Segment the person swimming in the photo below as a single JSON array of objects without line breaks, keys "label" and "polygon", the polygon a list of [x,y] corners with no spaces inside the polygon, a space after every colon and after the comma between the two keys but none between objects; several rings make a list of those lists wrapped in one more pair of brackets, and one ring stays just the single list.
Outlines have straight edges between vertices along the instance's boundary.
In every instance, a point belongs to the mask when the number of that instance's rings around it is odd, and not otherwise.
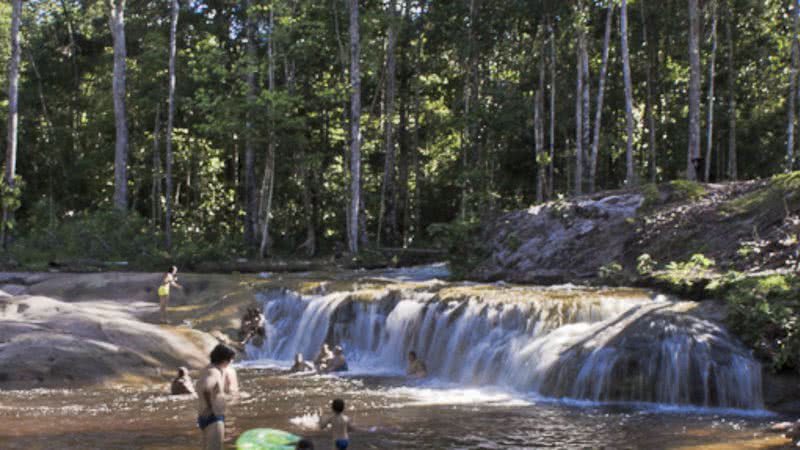
[{"label": "person swimming", "polygon": [[298,352],[295,356],[294,364],[290,370],[290,372],[295,373],[300,372],[315,371],[314,365],[309,362],[304,360],[303,354]]},{"label": "person swimming", "polygon": [[201,373],[196,385],[196,390],[199,398],[197,423],[202,433],[202,449],[207,450],[221,450],[224,444],[225,428],[225,415],[228,401],[235,402],[238,398],[238,382],[235,371],[230,365],[235,357],[235,351],[224,344],[218,344],[210,354],[210,364]]},{"label": "person swimming", "polygon": [[196,394],[192,380],[188,373],[188,369],[184,367],[179,367],[176,378],[172,381],[170,390],[172,395],[185,395],[189,394],[194,395]]},{"label": "person swimming", "polygon": [[319,426],[322,431],[329,426],[331,426],[333,440],[335,450],[346,450],[349,445],[349,432],[353,430],[352,422],[350,418],[343,414],[345,407],[345,402],[341,399],[336,399],[332,401],[331,407],[333,414],[325,418],[320,418]]},{"label": "person swimming", "polygon": [[325,372],[343,372],[349,370],[346,358],[344,354],[343,348],[340,346],[336,346],[333,353],[334,355],[330,362],[326,368]]},{"label": "person swimming", "polygon": [[158,289],[158,293],[160,304],[160,317],[161,323],[167,323],[167,311],[170,295],[170,287],[183,288],[180,284],[177,283],[177,274],[178,270],[176,266],[172,265],[164,275]]},{"label": "person swimming", "polygon": [[427,375],[427,370],[426,366],[423,361],[419,360],[415,351],[410,351],[408,354],[408,364],[407,375],[414,377],[421,378],[425,378]]},{"label": "person swimming", "polygon": [[314,365],[318,371],[322,372],[326,371],[331,361],[333,360],[334,356],[329,347],[327,343],[323,343],[319,352],[314,359]]}]

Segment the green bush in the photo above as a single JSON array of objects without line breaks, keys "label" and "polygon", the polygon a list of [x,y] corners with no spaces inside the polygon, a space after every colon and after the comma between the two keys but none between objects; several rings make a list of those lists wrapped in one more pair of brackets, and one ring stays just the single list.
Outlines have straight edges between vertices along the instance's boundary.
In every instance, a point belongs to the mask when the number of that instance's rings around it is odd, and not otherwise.
[{"label": "green bush", "polygon": [[705,280],[709,278],[713,275],[712,269],[715,265],[715,261],[699,253],[690,256],[690,260],[681,262],[673,261],[666,265],[665,270],[657,275],[657,278],[679,288],[691,287],[699,280]]},{"label": "green bush", "polygon": [[773,371],[793,370],[800,371],[800,325],[797,320],[800,309],[800,279],[794,275],[773,275],[761,277],[747,277],[733,271],[720,280],[708,286],[710,292],[724,299],[728,306],[728,326],[746,344],[752,347],[759,357],[769,362]]},{"label": "green bush", "polygon": [[426,230],[431,237],[435,246],[446,250],[449,256],[450,268],[454,278],[464,278],[488,256],[488,249],[481,243],[480,232],[480,224],[476,222],[454,221],[455,222],[431,224]]},{"label": "green bush", "polygon": [[657,263],[649,254],[645,253],[640,255],[637,259],[637,264],[636,268],[639,275],[644,276],[651,275],[656,267]]},{"label": "green bush", "polygon": [[606,283],[617,284],[624,282],[623,267],[619,262],[613,261],[601,266],[598,270],[598,277]]}]

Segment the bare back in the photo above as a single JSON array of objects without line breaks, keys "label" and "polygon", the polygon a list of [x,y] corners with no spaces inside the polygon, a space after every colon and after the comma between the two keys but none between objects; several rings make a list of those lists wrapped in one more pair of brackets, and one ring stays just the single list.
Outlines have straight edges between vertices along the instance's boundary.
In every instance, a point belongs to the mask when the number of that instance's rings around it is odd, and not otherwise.
[{"label": "bare back", "polygon": [[334,414],[332,415],[320,420],[320,428],[324,429],[330,424],[332,433],[334,440],[343,439],[349,439],[349,435],[348,433],[351,428],[351,421],[349,417],[344,414]]}]

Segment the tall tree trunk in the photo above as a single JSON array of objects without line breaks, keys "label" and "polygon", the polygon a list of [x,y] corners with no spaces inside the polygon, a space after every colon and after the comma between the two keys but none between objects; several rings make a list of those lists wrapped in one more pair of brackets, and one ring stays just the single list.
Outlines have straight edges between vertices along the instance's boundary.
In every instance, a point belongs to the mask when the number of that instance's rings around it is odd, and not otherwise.
[{"label": "tall tree trunk", "polygon": [[[71,67],[73,79],[73,86],[69,111],[71,127],[71,141],[72,156],[78,153],[80,137],[79,131],[80,123],[79,106],[80,84],[80,79],[77,60],[78,47],[75,41],[75,28],[72,15],[70,9],[67,4],[66,0],[60,0],[61,5],[65,20],[69,42]],[[70,154],[65,160],[68,161],[72,158]]]},{"label": "tall tree trunk", "polygon": [[[12,0],[12,17],[10,37],[10,47],[11,53],[8,63],[8,109],[6,157],[5,177],[6,188],[10,191],[14,189],[15,185],[18,138],[18,91],[19,85],[20,47],[19,34],[22,10],[22,0]],[[5,249],[8,243],[8,229],[15,213],[4,204],[2,226],[0,230],[0,238]]]},{"label": "tall tree trunk", "polygon": [[798,67],[799,47],[798,36],[798,18],[800,14],[797,2],[793,1],[792,11],[793,17],[793,30],[791,50],[791,58],[790,83],[788,105],[787,142],[786,171],[788,172],[792,170],[794,166],[794,138],[796,98],[797,93],[796,86]]},{"label": "tall tree trunk", "polygon": [[349,22],[350,40],[350,50],[351,112],[350,119],[351,125],[351,150],[350,154],[351,160],[350,166],[351,180],[351,187],[350,191],[351,199],[350,215],[351,221],[348,243],[350,253],[354,255],[359,252],[359,214],[361,202],[361,137],[360,126],[361,104],[360,57],[359,10],[359,0],[349,0],[350,18]]},{"label": "tall tree trunk", "polygon": [[546,171],[544,151],[544,131],[543,118],[544,100],[545,78],[545,68],[544,59],[545,41],[543,29],[538,34],[540,38],[540,50],[538,56],[538,65],[539,77],[534,102],[534,119],[535,149],[537,172],[537,178],[536,199],[537,203],[543,202],[545,197],[546,181]]},{"label": "tall tree trunk", "polygon": [[627,13],[627,0],[622,0],[621,7],[620,23],[621,39],[621,48],[623,59],[623,70],[626,113],[626,132],[627,136],[626,149],[626,185],[634,185],[636,182],[634,168],[633,145],[633,110],[632,87],[629,52],[628,46]]},{"label": "tall tree trunk", "polygon": [[[269,256],[271,249],[271,241],[269,227],[270,226],[272,203],[274,190],[276,141],[275,124],[273,105],[270,105],[269,111],[269,119],[270,127],[264,173],[262,180],[261,196],[262,200],[261,215],[262,219],[261,240],[259,254],[263,257]],[[274,17],[274,10],[275,6],[273,5],[270,10],[269,23],[270,35],[268,39],[267,58],[268,56],[268,88],[270,93],[275,93],[274,66],[274,60],[273,33],[275,32]]]},{"label": "tall tree trunk", "polygon": [[652,68],[654,59],[654,47],[648,37],[647,28],[647,23],[645,11],[645,4],[641,3],[640,8],[642,25],[643,43],[646,48],[647,55],[646,62],[646,101],[645,120],[647,121],[648,135],[649,165],[650,181],[654,184],[657,180],[656,141],[656,135],[654,105],[652,96],[653,94],[653,77]]},{"label": "tall tree trunk", "polygon": [[586,45],[584,31],[584,25],[582,22],[577,25],[577,48],[576,55],[577,59],[576,66],[576,114],[575,118],[576,126],[576,142],[575,181],[575,194],[580,195],[583,191],[583,170],[584,162],[583,158],[584,154],[583,143],[583,118],[584,114],[583,109],[582,93],[584,92],[583,61],[583,57]]},{"label": "tall tree trunk", "polygon": [[422,12],[417,20],[419,20],[419,31],[417,37],[417,45],[414,66],[415,75],[414,82],[414,127],[412,136],[411,153],[411,163],[413,167],[414,175],[413,206],[414,211],[413,216],[413,233],[414,240],[422,235],[422,196],[424,179],[422,162],[421,161],[421,150],[420,133],[422,85],[423,44],[423,40],[425,29],[424,14],[427,10],[427,0],[423,0],[420,9]]},{"label": "tall tree trunk", "polygon": [[707,105],[707,135],[704,174],[704,179],[707,183],[710,179],[710,174],[713,150],[713,128],[714,106],[715,102],[714,93],[715,64],[717,49],[717,25],[718,17],[716,0],[711,0],[712,27],[711,34],[712,46],[709,64],[709,72]]},{"label": "tall tree trunk", "polygon": [[396,237],[397,224],[395,184],[395,141],[393,119],[394,121],[396,72],[396,62],[395,51],[397,40],[397,23],[396,0],[390,0],[388,6],[390,24],[388,29],[386,57],[387,71],[385,90],[384,130],[385,152],[383,182],[381,192],[379,222],[376,241],[379,248],[381,244],[381,238],[385,227],[385,233],[388,243],[394,244]]},{"label": "tall tree trunk", "polygon": [[180,7],[179,0],[172,0],[172,5],[170,29],[169,58],[168,104],[167,119],[166,152],[166,202],[165,225],[165,233],[166,247],[169,251],[172,247],[172,177],[173,155],[172,145],[173,141],[174,119],[174,102],[176,82],[176,73],[175,68],[177,48],[176,41],[177,27],[179,16]]},{"label": "tall tree trunk", "polygon": [[114,172],[114,206],[123,211],[127,211],[127,171],[128,149],[128,133],[125,102],[126,86],[126,50],[124,16],[125,6],[125,0],[108,0],[110,11],[109,18],[113,41],[114,56],[113,75],[113,98],[115,117],[116,138]]},{"label": "tall tree trunk", "polygon": [[156,111],[153,135],[152,175],[152,217],[154,229],[160,229],[161,217],[161,203],[160,205],[162,176],[161,169],[160,146],[161,120],[161,102],[156,105]]},{"label": "tall tree trunk", "polygon": [[687,178],[690,180],[697,180],[700,158],[700,70],[699,35],[700,21],[698,15],[698,0],[688,0],[690,28],[689,31],[689,51],[690,69],[689,92],[689,127],[688,134],[689,136],[687,158]]},{"label": "tall tree trunk", "polygon": [[728,109],[729,123],[728,158],[727,175],[730,180],[737,180],[737,162],[736,139],[736,95],[735,88],[736,86],[737,72],[734,60],[734,42],[732,32],[733,13],[730,9],[732,3],[728,1],[729,11],[726,23],[726,37],[728,49],[728,68],[729,72],[728,79]]},{"label": "tall tree trunk", "polygon": [[[579,47],[581,52],[582,84],[583,89],[582,94],[583,103],[582,110],[583,115],[582,136],[582,149],[586,152],[590,151],[592,138],[591,127],[591,96],[590,92],[591,86],[591,80],[589,68],[589,61],[587,39],[586,29],[582,29],[583,45]],[[585,165],[587,162],[587,154],[584,154],[582,158]],[[584,13],[588,13],[585,4],[581,3]],[[587,27],[585,20],[581,25]],[[586,167],[581,170],[585,171]]]},{"label": "tall tree trunk", "polygon": [[614,7],[614,3],[609,0],[604,33],[601,68],[599,77],[596,109],[591,154],[589,180],[589,188],[590,192],[595,192],[596,186],[597,161],[599,152],[599,146],[604,93],[604,88],[606,79],[610,38]]},{"label": "tall tree trunk", "polygon": [[472,120],[471,115],[472,101],[475,95],[472,80],[474,76],[475,66],[476,62],[473,57],[475,42],[476,13],[478,0],[469,0],[469,26],[468,31],[466,64],[464,68],[464,85],[463,90],[464,112],[464,122],[461,142],[462,140],[462,175],[464,179],[461,192],[461,220],[466,221],[468,213],[467,208],[469,195],[472,188],[471,176],[469,173],[472,162],[471,158],[472,150],[475,145],[474,138],[472,134]]},{"label": "tall tree trunk", "polygon": [[552,197],[554,190],[554,177],[555,155],[555,119],[556,97],[556,42],[555,44],[556,37],[552,24],[548,24],[550,44],[550,106],[549,114],[550,118],[549,127],[549,156],[548,179],[548,194]]},{"label": "tall tree trunk", "polygon": [[255,13],[252,0],[246,0],[246,32],[247,36],[246,55],[247,67],[246,82],[248,86],[246,96],[246,122],[244,170],[245,227],[244,232],[245,243],[249,246],[256,243],[256,230],[258,218],[258,201],[255,174],[255,151],[253,118],[255,105],[258,92],[257,77],[258,60],[257,62]]}]

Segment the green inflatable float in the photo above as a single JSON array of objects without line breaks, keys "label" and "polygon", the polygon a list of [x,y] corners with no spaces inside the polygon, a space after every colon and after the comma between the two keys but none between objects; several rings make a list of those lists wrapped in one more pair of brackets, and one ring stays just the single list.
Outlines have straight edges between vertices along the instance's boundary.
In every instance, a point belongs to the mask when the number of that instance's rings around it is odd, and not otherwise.
[{"label": "green inflatable float", "polygon": [[236,442],[236,446],[237,450],[294,450],[296,443],[302,438],[298,436],[281,430],[266,428],[258,428],[246,431],[240,435]]}]

